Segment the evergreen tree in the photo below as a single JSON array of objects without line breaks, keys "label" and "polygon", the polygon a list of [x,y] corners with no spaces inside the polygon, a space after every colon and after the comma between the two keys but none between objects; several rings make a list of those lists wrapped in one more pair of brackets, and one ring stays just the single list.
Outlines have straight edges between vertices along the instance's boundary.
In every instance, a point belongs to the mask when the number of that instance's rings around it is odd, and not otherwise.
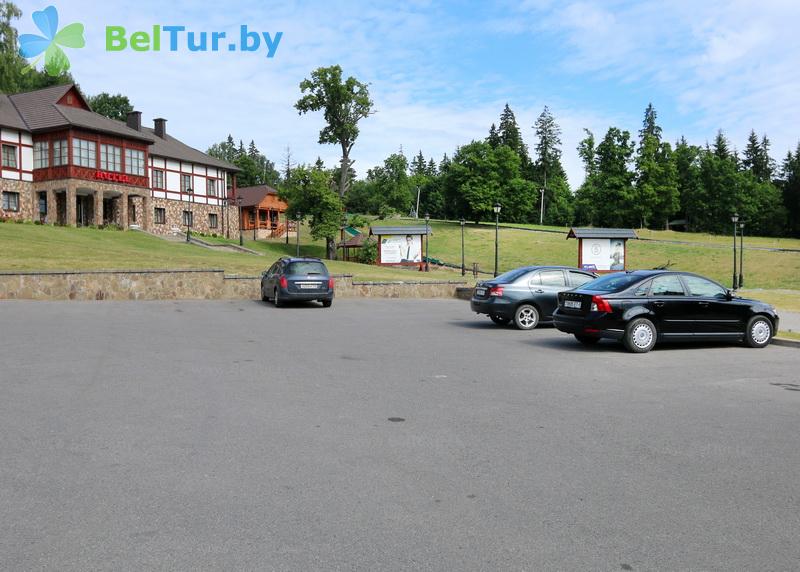
[{"label": "evergreen tree", "polygon": [[717,134],[712,148],[714,155],[718,158],[723,160],[728,159],[735,159],[734,154],[731,152],[729,144],[722,130],[720,129]]},{"label": "evergreen tree", "polygon": [[639,132],[640,138],[635,160],[636,170],[635,198],[633,209],[636,213],[639,225],[645,227],[652,218],[657,219],[662,227],[666,228],[670,217],[680,208],[677,172],[671,146],[661,141],[661,128],[656,122],[657,114],[651,102],[646,109],[642,128]]},{"label": "evergreen tree", "polygon": [[630,132],[622,131],[615,127],[611,127],[597,147],[596,152],[597,169],[596,180],[597,215],[599,225],[613,227],[628,227],[633,226],[637,223],[638,216],[635,203],[636,198],[633,185],[634,173],[630,171],[629,167],[634,151],[634,143],[630,141]]},{"label": "evergreen tree", "polygon": [[524,172],[529,167],[530,161],[527,147],[523,141],[520,130],[513,112],[507,102],[500,117],[499,127],[497,133],[500,145],[506,145],[516,153],[520,157],[521,166]]},{"label": "evergreen tree", "polygon": [[494,148],[500,145],[501,143],[500,135],[495,124],[492,122],[487,140],[487,143]]},{"label": "evergreen tree", "polygon": [[544,192],[539,194],[539,213],[541,219],[542,209],[541,201],[544,197],[544,215],[543,220],[546,224],[559,225],[567,225],[571,223],[574,215],[573,197],[561,161],[561,131],[548,107],[546,106],[534,124],[537,141],[535,149],[536,155],[532,171],[532,179]]},{"label": "evergreen tree", "polygon": [[586,136],[579,143],[577,150],[584,166],[584,181],[577,191],[575,198],[575,218],[577,223],[594,225],[597,217],[597,166],[595,136],[589,129],[584,129]]},{"label": "evergreen tree", "polygon": [[700,174],[699,169],[699,156],[701,151],[699,147],[693,145],[689,145],[684,136],[677,143],[674,152],[680,208],[679,210],[687,221],[687,227],[691,229],[694,219],[694,214],[697,210],[697,204]]},{"label": "evergreen tree", "polygon": [[782,193],[783,203],[788,214],[788,229],[791,235],[796,237],[800,237],[800,143],[798,143],[797,148],[794,154],[789,150],[782,164],[780,185]]},{"label": "evergreen tree", "polygon": [[770,143],[765,133],[760,141],[753,130],[750,131],[742,162],[742,168],[752,174],[758,181],[763,182],[771,181],[775,170],[774,161],[770,158],[769,153]]}]

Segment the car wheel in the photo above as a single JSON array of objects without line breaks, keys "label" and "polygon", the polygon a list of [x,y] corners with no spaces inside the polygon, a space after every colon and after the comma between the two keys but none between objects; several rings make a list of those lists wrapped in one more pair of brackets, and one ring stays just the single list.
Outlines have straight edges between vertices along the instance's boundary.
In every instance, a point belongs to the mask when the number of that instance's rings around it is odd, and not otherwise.
[{"label": "car wheel", "polygon": [[523,330],[529,330],[533,329],[538,325],[539,319],[539,312],[535,307],[529,304],[522,304],[517,309],[514,316],[514,323],[517,328]]},{"label": "car wheel", "polygon": [[759,348],[766,347],[770,342],[773,334],[771,321],[766,317],[762,315],[757,315],[750,319],[745,332],[744,339],[747,345],[754,348]]},{"label": "car wheel", "polygon": [[332,305],[332,300],[330,299],[326,299],[322,300],[322,306],[325,308],[330,308]]},{"label": "car wheel", "polygon": [[496,324],[502,326],[503,326],[507,325],[510,321],[510,319],[506,317],[503,317],[495,315],[489,315],[490,319]]},{"label": "car wheel", "polygon": [[657,337],[657,331],[653,323],[649,320],[645,318],[637,318],[630,322],[626,328],[623,341],[626,348],[630,351],[636,353],[644,353],[648,352],[654,347]]},{"label": "car wheel", "polygon": [[283,303],[279,296],[279,290],[275,288],[273,295],[273,300],[275,307],[280,307],[284,304]]},{"label": "car wheel", "polygon": [[599,342],[601,338],[597,337],[578,334],[575,334],[575,338],[581,343],[585,345],[593,345]]}]

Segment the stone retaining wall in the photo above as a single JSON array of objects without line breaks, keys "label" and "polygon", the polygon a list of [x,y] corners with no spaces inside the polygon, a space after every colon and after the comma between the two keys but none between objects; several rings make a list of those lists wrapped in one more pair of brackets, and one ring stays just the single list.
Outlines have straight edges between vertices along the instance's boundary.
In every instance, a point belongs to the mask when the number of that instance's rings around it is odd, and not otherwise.
[{"label": "stone retaining wall", "polygon": [[[163,300],[186,299],[260,299],[260,276],[226,276],[222,270],[139,270],[134,271],[43,272],[0,272],[0,299],[53,300]],[[453,298],[462,282],[354,282],[350,276],[336,276],[335,296],[342,298],[365,297],[394,298]]]}]

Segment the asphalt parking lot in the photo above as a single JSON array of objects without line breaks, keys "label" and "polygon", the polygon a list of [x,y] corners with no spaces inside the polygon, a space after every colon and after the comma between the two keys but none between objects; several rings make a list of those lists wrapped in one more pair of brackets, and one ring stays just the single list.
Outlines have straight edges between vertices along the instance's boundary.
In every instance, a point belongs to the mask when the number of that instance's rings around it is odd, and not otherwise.
[{"label": "asphalt parking lot", "polygon": [[473,315],[464,301],[338,300],[330,310],[310,306],[280,309],[258,302],[9,302],[0,304],[3,363],[0,373],[0,570],[132,570],[159,569],[272,570],[790,570],[800,562],[799,350],[774,346],[761,350],[722,345],[658,347],[650,354],[632,355],[610,341],[588,349],[550,327],[522,333]]}]

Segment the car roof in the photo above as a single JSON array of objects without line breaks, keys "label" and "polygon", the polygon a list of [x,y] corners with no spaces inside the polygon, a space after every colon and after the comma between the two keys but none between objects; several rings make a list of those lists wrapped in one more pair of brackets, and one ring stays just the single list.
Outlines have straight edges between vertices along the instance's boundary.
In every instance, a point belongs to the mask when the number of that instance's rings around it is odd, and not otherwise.
[{"label": "car roof", "polygon": [[549,265],[534,265],[530,266],[525,266],[516,268],[511,270],[526,270],[549,269],[553,269],[574,270],[582,272],[589,274],[592,274],[592,271],[569,266]]},{"label": "car roof", "polygon": [[285,256],[280,259],[287,262],[318,262],[322,263],[323,262],[320,258],[312,257],[295,257]]}]

